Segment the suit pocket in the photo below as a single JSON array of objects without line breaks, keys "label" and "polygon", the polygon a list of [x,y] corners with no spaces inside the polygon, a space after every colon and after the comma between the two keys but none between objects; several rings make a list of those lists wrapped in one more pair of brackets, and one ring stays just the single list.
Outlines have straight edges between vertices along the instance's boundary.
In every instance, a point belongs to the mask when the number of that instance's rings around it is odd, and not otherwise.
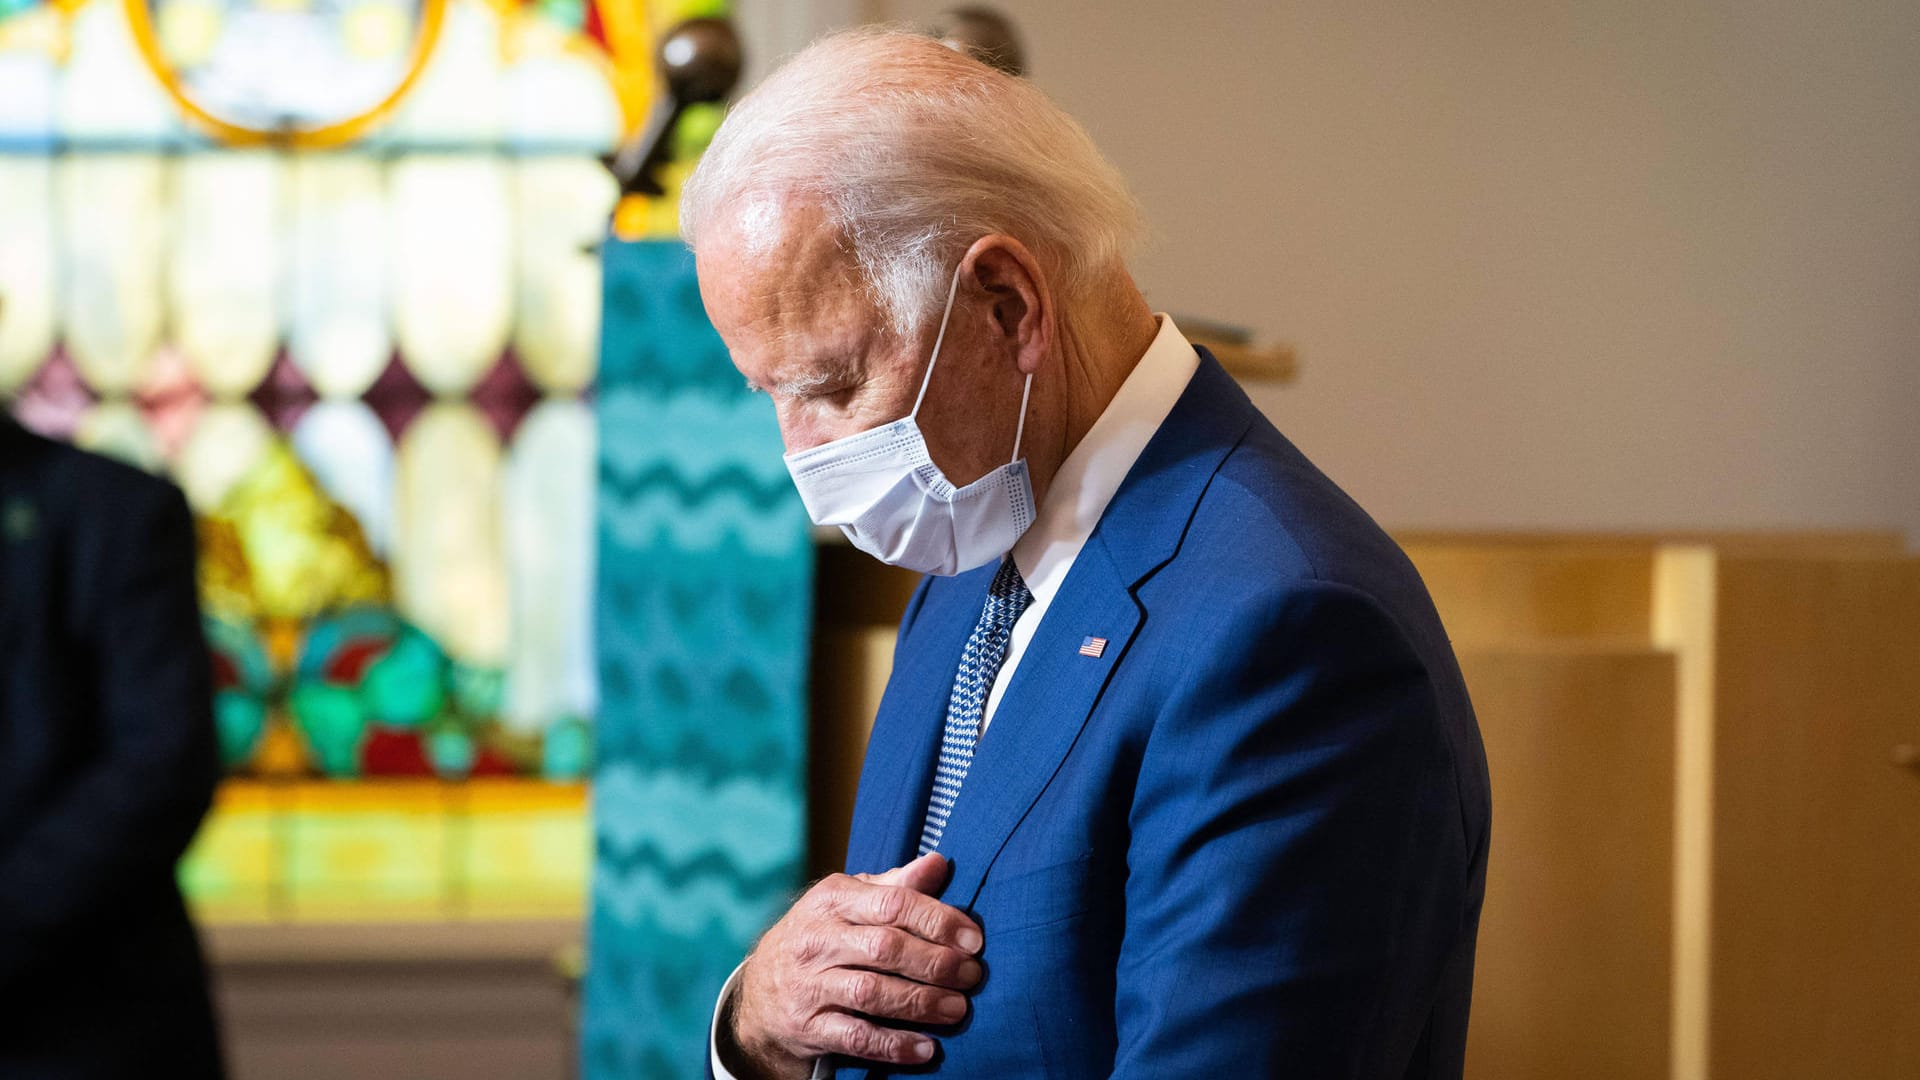
[{"label": "suit pocket", "polygon": [[1065,860],[1008,874],[997,868],[988,877],[974,909],[990,936],[1050,925],[1084,914],[1092,907],[1094,899],[1093,858],[1091,854],[1084,854]]}]

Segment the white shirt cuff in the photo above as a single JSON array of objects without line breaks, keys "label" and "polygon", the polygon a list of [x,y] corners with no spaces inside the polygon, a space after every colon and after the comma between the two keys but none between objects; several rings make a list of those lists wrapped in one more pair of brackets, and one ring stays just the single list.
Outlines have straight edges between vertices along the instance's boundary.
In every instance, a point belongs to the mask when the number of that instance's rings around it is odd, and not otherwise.
[{"label": "white shirt cuff", "polygon": [[[718,1025],[728,998],[732,994],[741,969],[741,965],[735,968],[724,984],[717,998],[710,1025],[709,1045],[710,1067],[715,1080],[739,1080],[723,1066],[718,1047]],[[829,1058],[823,1057],[815,1060],[812,1076],[812,1080],[830,1080],[834,1071]]]}]

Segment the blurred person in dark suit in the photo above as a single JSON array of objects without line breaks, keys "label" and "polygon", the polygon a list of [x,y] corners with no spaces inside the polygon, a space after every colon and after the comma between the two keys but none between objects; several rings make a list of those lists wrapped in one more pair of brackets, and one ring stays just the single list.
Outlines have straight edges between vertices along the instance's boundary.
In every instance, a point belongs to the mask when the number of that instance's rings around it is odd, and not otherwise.
[{"label": "blurred person in dark suit", "polygon": [[174,876],[175,866],[208,808],[219,773],[208,656],[198,616],[193,519],[178,488],[130,467],[40,438],[0,415],[0,1078],[219,1077],[223,1071],[202,956]]}]

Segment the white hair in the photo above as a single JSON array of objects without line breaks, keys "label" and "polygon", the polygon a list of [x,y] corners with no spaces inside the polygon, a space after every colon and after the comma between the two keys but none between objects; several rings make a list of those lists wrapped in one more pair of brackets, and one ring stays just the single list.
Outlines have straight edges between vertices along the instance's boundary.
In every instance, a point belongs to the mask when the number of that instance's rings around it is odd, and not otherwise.
[{"label": "white hair", "polygon": [[1108,272],[1124,267],[1145,230],[1141,212],[1121,177],[1077,122],[1028,80],[1009,76],[926,37],[897,29],[868,28],[828,35],[798,53],[732,108],[680,196],[682,237],[693,247],[721,213],[731,212],[745,229],[778,228],[779,214],[751,213],[756,203],[796,199],[818,203],[854,258],[875,305],[901,335],[912,336],[941,305],[956,264],[977,238],[1001,232],[1025,243],[1049,270],[1068,305]]}]

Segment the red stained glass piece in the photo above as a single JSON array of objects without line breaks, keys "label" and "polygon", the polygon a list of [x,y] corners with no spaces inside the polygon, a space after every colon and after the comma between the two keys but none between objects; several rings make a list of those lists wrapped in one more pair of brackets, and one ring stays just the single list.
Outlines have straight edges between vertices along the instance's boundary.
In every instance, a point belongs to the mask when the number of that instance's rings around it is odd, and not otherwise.
[{"label": "red stained glass piece", "polygon": [[210,651],[213,682],[215,691],[237,688],[241,685],[241,678],[237,668],[229,657],[217,651]]},{"label": "red stained glass piece", "polygon": [[392,641],[386,638],[367,638],[347,641],[327,660],[324,677],[327,682],[340,685],[356,686],[361,682],[368,667],[390,649]]},{"label": "red stained glass piece", "polygon": [[424,744],[418,731],[402,731],[375,726],[370,729],[362,747],[362,771],[365,776],[431,776],[433,772],[425,753]]},{"label": "red stained glass piece", "polygon": [[478,750],[470,776],[510,776],[517,775],[519,771],[512,762],[491,747],[482,747]]},{"label": "red stained glass piece", "polygon": [[597,0],[586,0],[585,6],[586,10],[582,31],[585,36],[605,48],[608,44],[604,26],[600,14]]}]

